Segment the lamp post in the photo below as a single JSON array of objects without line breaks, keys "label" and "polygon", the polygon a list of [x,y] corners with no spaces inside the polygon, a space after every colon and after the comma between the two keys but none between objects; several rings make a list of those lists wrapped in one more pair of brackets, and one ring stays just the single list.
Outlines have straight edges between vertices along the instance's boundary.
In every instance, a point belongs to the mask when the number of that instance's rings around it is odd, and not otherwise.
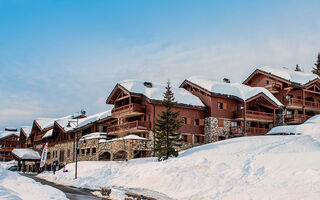
[{"label": "lamp post", "polygon": [[74,123],[76,122],[76,126],[75,139],[74,157],[75,157],[75,179],[77,179],[77,159],[78,143],[78,133],[79,117],[84,116],[86,112],[82,110],[80,111],[82,112],[78,112],[78,116],[75,118],[78,120],[74,121],[68,121],[68,123],[67,127],[71,127],[71,123],[70,125],[71,122]]}]

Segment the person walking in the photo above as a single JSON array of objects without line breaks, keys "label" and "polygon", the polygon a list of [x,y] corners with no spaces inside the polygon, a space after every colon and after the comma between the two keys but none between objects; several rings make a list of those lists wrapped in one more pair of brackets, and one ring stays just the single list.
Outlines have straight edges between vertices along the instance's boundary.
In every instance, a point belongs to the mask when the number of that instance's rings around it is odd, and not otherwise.
[{"label": "person walking", "polygon": [[56,163],[54,163],[52,168],[53,172],[54,176],[55,175],[56,167]]}]

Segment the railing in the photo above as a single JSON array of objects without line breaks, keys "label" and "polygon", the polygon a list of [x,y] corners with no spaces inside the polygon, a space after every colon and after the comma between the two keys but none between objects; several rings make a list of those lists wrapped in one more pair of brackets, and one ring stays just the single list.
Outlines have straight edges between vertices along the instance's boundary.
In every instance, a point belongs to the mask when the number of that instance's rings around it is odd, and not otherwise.
[{"label": "railing", "polygon": [[108,127],[107,131],[108,133],[112,132],[123,131],[129,130],[136,129],[146,130],[150,128],[150,122],[140,121],[133,121],[135,122],[130,122],[118,125],[113,125],[115,126]]},{"label": "railing", "polygon": [[[310,108],[316,109],[320,110],[320,103],[312,101],[306,100],[304,101],[305,107]],[[302,107],[303,105],[303,100],[301,99],[292,98],[288,100],[288,105],[295,106],[297,106]]]},{"label": "railing", "polygon": [[303,100],[302,99],[292,98],[288,100],[288,105],[295,106],[303,106]]},{"label": "railing", "polygon": [[146,108],[145,105],[137,104],[131,103],[133,104],[130,104],[123,106],[115,108],[112,110],[112,114],[115,115],[119,115],[132,112],[139,112],[144,113]]},{"label": "railing", "polygon": [[307,107],[316,109],[320,109],[320,104],[316,102],[305,100],[305,106]]},{"label": "railing", "polygon": [[[263,135],[268,132],[269,129],[264,128],[252,127],[246,127],[246,131],[247,135]],[[233,126],[235,127],[230,127],[230,136],[242,135],[243,133],[243,127],[239,126]]]},{"label": "railing", "polygon": [[[258,120],[262,120],[273,121],[274,114],[273,113],[261,112],[257,111],[247,110],[246,113],[246,117],[249,118]],[[243,118],[243,111],[236,111],[235,116],[235,118]]]},{"label": "railing", "polygon": [[267,133],[269,129],[264,128],[252,127],[247,127],[246,130],[247,135],[263,135]]},{"label": "railing", "polygon": [[298,114],[287,114],[285,117],[286,122],[293,122],[302,123],[306,120],[312,117],[313,116],[308,115]]},{"label": "railing", "polygon": [[281,90],[281,85],[280,84],[272,83],[273,84],[269,84],[265,86],[264,87],[269,90],[277,90],[277,91]]},{"label": "railing", "polygon": [[243,131],[243,127],[239,126],[232,126],[234,127],[230,127],[230,134],[231,136],[238,135],[242,135]]}]

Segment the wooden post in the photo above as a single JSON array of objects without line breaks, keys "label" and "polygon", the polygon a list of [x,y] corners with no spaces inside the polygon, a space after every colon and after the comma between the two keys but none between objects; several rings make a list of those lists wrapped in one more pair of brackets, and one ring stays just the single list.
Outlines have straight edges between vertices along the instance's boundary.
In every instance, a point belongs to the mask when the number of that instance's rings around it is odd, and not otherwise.
[{"label": "wooden post", "polygon": [[273,115],[274,127],[276,126],[276,109],[273,109]]},{"label": "wooden post", "polygon": [[243,115],[244,121],[244,128],[243,135],[246,135],[246,101],[244,101]]},{"label": "wooden post", "polygon": [[304,122],[306,119],[305,106],[305,91],[306,90],[302,89],[302,93],[303,105],[303,110]]}]

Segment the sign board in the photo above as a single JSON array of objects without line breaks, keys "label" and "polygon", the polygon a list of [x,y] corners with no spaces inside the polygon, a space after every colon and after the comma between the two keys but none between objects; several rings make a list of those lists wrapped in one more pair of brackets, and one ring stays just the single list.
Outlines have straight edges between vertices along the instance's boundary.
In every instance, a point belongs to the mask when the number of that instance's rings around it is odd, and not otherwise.
[{"label": "sign board", "polygon": [[46,143],[44,147],[42,152],[40,164],[40,168],[44,166],[45,166],[45,164],[47,156],[47,151],[48,143]]}]

